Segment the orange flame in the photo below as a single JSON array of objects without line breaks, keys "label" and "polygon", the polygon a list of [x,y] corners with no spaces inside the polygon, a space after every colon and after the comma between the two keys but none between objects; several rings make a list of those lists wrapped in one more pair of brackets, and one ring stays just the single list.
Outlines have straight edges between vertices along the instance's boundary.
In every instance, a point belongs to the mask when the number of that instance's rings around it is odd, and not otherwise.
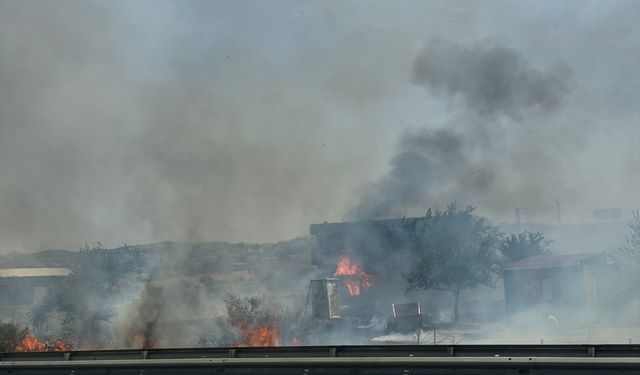
[{"label": "orange flame", "polygon": [[18,352],[35,352],[46,351],[47,347],[45,343],[40,341],[36,336],[29,332],[20,343],[16,346],[15,351]]},{"label": "orange flame", "polygon": [[343,280],[350,295],[360,295],[361,286],[367,289],[373,285],[372,276],[363,271],[360,263],[351,259],[348,255],[342,255],[339,260],[335,276],[348,276]]},{"label": "orange flame", "polygon": [[240,347],[269,347],[278,346],[280,343],[280,334],[277,328],[270,324],[270,326],[251,327],[246,324],[240,324],[239,328],[242,330],[243,342],[237,345]]},{"label": "orange flame", "polygon": [[66,351],[70,350],[69,345],[59,340],[50,345],[48,343],[41,341],[32,333],[28,333],[19,344],[15,348],[15,352],[34,352],[57,351]]},{"label": "orange flame", "polygon": [[69,345],[62,341],[57,341],[50,347],[52,350],[53,351],[68,351],[71,349]]}]

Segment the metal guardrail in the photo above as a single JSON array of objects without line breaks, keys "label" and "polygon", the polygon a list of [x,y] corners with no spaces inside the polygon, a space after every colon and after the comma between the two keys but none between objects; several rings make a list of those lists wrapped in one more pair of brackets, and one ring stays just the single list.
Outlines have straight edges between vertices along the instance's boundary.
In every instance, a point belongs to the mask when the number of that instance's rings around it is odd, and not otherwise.
[{"label": "metal guardrail", "polygon": [[405,345],[383,346],[311,346],[259,348],[191,348],[132,350],[114,350],[24,353],[0,353],[0,374],[80,374],[84,373],[135,374],[175,373],[276,374],[352,374],[355,370],[359,374],[441,374],[493,374],[497,372],[511,374],[545,374],[551,372],[561,374],[584,373],[588,371],[594,374],[640,374],[640,345],[425,345],[421,346]]},{"label": "metal guardrail", "polygon": [[50,361],[63,360],[67,361],[90,360],[162,359],[215,358],[297,358],[302,357],[311,358],[334,357],[494,357],[498,356],[525,357],[619,357],[640,358],[640,344],[608,344],[606,345],[374,345],[332,346],[308,346],[205,348],[178,348],[99,350],[85,350],[65,352],[12,352],[0,353],[0,363],[10,361]]}]

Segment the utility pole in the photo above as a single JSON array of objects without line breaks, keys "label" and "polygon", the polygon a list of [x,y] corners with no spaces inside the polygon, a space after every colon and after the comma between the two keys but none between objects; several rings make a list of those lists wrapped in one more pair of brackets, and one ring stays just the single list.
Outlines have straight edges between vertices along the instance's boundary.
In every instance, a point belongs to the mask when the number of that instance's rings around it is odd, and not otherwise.
[{"label": "utility pole", "polygon": [[558,224],[559,225],[561,225],[562,224],[561,219],[561,214],[560,205],[559,201],[556,201],[557,214]]},{"label": "utility pole", "polygon": [[519,225],[521,223],[520,218],[520,214],[519,207],[517,207],[515,208],[517,224]]}]

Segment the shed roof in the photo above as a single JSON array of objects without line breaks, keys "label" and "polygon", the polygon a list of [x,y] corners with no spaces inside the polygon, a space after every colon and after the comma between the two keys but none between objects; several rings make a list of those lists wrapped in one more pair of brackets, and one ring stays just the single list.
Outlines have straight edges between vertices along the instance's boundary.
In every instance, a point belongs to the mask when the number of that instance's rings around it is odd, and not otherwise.
[{"label": "shed roof", "polygon": [[6,278],[29,277],[41,277],[64,276],[68,276],[72,273],[69,269],[65,268],[41,267],[37,268],[8,268],[0,269],[0,278]]},{"label": "shed roof", "polygon": [[577,254],[555,255],[545,255],[533,256],[522,259],[506,264],[503,268],[503,270],[536,269],[560,267],[565,267],[586,264],[603,264],[608,262],[608,255],[601,253],[581,253]]},{"label": "shed roof", "polygon": [[309,226],[310,230],[310,234],[315,236],[331,234],[343,234],[358,230],[389,228],[406,224],[412,224],[427,220],[423,215],[422,217],[378,219],[346,222],[324,222],[320,224],[312,224]]}]

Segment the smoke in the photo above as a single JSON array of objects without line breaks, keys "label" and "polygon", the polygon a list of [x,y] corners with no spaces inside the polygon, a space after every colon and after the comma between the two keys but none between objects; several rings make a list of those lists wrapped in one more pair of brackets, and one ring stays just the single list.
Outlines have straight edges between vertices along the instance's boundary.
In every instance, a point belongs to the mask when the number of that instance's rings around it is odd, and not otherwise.
[{"label": "smoke", "polygon": [[447,129],[438,129],[434,131],[426,129],[418,129],[404,133],[400,141],[400,153],[390,161],[391,171],[378,181],[366,187],[359,205],[352,210],[350,216],[354,218],[364,219],[402,216],[416,207],[427,207],[434,202],[441,202],[438,195],[444,193],[443,189],[449,188],[451,184],[459,184],[469,191],[480,192],[490,187],[493,182],[493,172],[479,163],[476,163],[465,154],[465,142],[462,135]]},{"label": "smoke", "polygon": [[[119,293],[114,316],[111,322],[115,336],[114,347],[196,346],[200,338],[210,345],[229,345],[240,343],[225,340],[221,336],[234,336],[224,318],[228,315],[227,298],[231,295],[236,297],[253,295],[260,299],[270,299],[283,305],[272,309],[289,316],[279,316],[278,319],[283,326],[278,330],[282,333],[292,329],[284,325],[296,322],[294,317],[301,318],[307,284],[314,269],[310,264],[310,251],[314,242],[309,238],[299,238],[294,240],[271,244],[242,244],[216,243],[189,244],[167,243],[131,248],[132,253],[142,252],[146,257],[143,275],[128,293]],[[272,272],[278,267],[289,270],[288,272]],[[284,336],[288,341],[292,338],[288,333]],[[208,341],[216,338],[223,341]]]},{"label": "smoke", "polygon": [[[238,33],[233,20],[257,27],[267,27],[259,6],[235,10],[222,4],[177,3],[113,4],[98,2],[2,2],[0,28],[1,122],[0,252],[31,252],[47,248],[76,249],[80,244],[100,240],[109,246],[164,241],[270,241],[292,238],[307,231],[308,223],[340,215],[356,182],[373,166],[361,164],[358,138],[338,136],[336,118],[349,116],[353,107],[367,108],[389,92],[389,78],[373,78],[357,64],[336,64],[336,56],[347,56],[356,40],[345,39],[324,48],[333,50],[322,59],[305,48],[306,39],[292,40],[290,46],[255,48],[262,43],[275,43],[281,35],[265,34],[261,43],[248,29]],[[371,60],[389,60],[379,51],[366,47],[361,56]],[[299,21],[289,14],[283,20],[299,28]],[[362,89],[360,83],[367,81],[369,89]]]},{"label": "smoke", "polygon": [[[238,292],[250,296],[263,289],[296,304],[310,277],[332,276],[299,266],[309,261],[283,262],[313,245],[304,243],[278,259],[266,261],[272,246],[225,245],[221,251],[232,255],[223,260],[192,256],[201,241],[274,241],[307,233],[309,223],[340,219],[422,215],[427,207],[440,207],[449,202],[477,205],[479,213],[492,219],[513,218],[513,209],[521,206],[524,221],[546,213],[555,202],[582,209],[623,206],[638,203],[638,111],[640,75],[637,65],[638,27],[638,3],[540,5],[536,3],[480,4],[469,2],[426,3],[313,3],[161,2],[109,3],[94,1],[0,1],[0,254],[55,248],[75,249],[79,244],[100,240],[110,247],[167,240],[189,242],[175,246],[153,271],[157,276],[115,299],[119,346],[171,345],[175,336],[196,338],[200,327],[212,327],[210,320],[171,327],[177,319],[221,314],[221,296],[240,284]],[[407,261],[402,254],[389,259],[387,238],[371,229],[354,236],[349,244],[373,271],[397,282]],[[244,271],[235,269],[244,253],[253,254]],[[203,244],[202,253],[214,252]]]},{"label": "smoke", "polygon": [[431,39],[416,59],[413,69],[413,83],[424,87],[436,94],[445,96],[453,99],[459,97],[463,100],[464,104],[481,116],[494,116],[502,114],[518,119],[526,109],[535,109],[546,111],[553,111],[561,105],[568,90],[569,67],[565,64],[559,63],[542,70],[532,68],[516,50],[488,42],[480,42],[468,45],[461,45],[450,40],[440,39]]},{"label": "smoke", "polygon": [[551,131],[543,122],[554,122],[553,114],[561,109],[569,92],[571,72],[566,64],[558,62],[545,69],[532,69],[518,51],[486,41],[482,41],[463,45],[451,40],[435,38],[428,41],[414,62],[412,82],[426,89],[435,97],[447,100],[458,111],[442,124],[406,131],[400,138],[398,154],[390,160],[390,172],[364,188],[362,198],[349,214],[351,218],[366,219],[396,216],[415,211],[415,207],[427,207],[457,200],[480,205],[484,209],[496,211],[503,207],[511,196],[522,197],[524,192],[534,186],[539,191],[536,195],[545,195],[554,180],[563,172],[548,165],[533,166],[541,169],[540,174],[532,173],[531,162],[526,152],[535,149],[542,159],[555,154],[552,143],[540,144],[533,134]]},{"label": "smoke", "polygon": [[[169,1],[126,4],[66,1],[0,2],[0,252],[30,252],[47,248],[77,248],[79,244],[100,240],[108,246],[165,241],[274,241],[306,233],[308,223],[349,217],[355,190],[368,180],[383,174],[387,159],[401,166],[426,157],[431,168],[418,178],[431,180],[431,187],[410,192],[405,185],[406,201],[441,199],[469,202],[491,217],[511,216],[516,204],[526,213],[547,210],[558,199],[568,208],[618,207],[637,199],[637,135],[638,72],[632,51],[637,45],[637,5],[625,3],[547,7],[534,4],[479,5],[462,1],[439,6],[427,3],[379,4],[369,7],[334,2],[267,5]],[[459,157],[486,188],[480,193],[432,180],[444,172],[430,151],[404,145],[413,132],[432,138],[438,129],[459,137]],[[402,202],[395,202],[361,214],[374,217],[401,210]],[[622,181],[606,188],[610,195],[602,195],[602,180]],[[415,154],[408,160],[393,157],[407,148]],[[364,196],[387,193],[380,186]],[[493,188],[500,199],[486,196]],[[420,213],[424,206],[402,214]]]},{"label": "smoke", "polygon": [[426,193],[425,188],[430,182],[432,175],[431,171],[432,166],[429,160],[421,154],[414,152],[404,152],[391,159],[392,171],[366,191],[361,203],[356,209],[353,216],[360,218],[377,218],[394,215],[396,211],[400,211],[408,204],[420,204]]}]

